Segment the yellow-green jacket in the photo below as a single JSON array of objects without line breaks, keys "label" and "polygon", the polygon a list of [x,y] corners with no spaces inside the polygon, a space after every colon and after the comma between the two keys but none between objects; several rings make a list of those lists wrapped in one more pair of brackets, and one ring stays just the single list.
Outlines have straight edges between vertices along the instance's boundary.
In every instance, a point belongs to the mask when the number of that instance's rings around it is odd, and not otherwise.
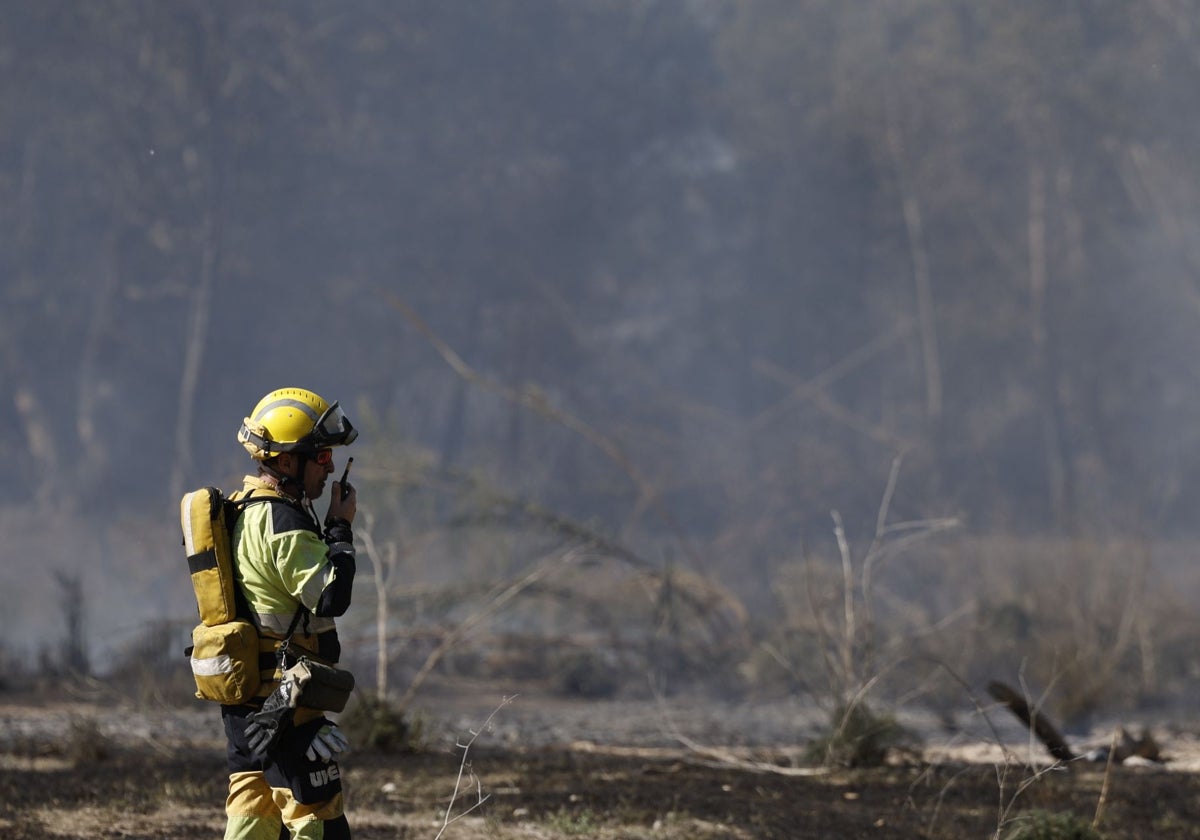
[{"label": "yellow-green jacket", "polygon": [[272,502],[246,505],[237,522],[231,538],[235,562],[235,574],[251,618],[265,639],[285,639],[300,606],[306,608],[291,641],[330,665],[340,659],[340,645],[334,620],[349,608],[355,571],[355,557],[349,523],[339,522],[329,526],[326,536],[305,506],[273,490],[268,483],[256,476],[245,476],[243,489],[236,498],[271,496]]}]

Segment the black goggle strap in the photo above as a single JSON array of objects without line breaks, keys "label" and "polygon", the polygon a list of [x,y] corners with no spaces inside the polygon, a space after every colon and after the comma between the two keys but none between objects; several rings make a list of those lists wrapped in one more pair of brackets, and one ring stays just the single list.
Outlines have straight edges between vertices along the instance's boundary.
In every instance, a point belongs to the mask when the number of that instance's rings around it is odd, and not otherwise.
[{"label": "black goggle strap", "polygon": [[247,442],[252,442],[260,449],[269,456],[277,454],[282,451],[279,445],[266,439],[261,435],[253,431],[244,423],[239,437]]},{"label": "black goggle strap", "polygon": [[303,452],[319,448],[312,443],[312,434],[299,441],[291,443],[283,443],[267,439],[243,425],[241,432],[241,437],[248,441],[253,443],[269,457],[276,456],[283,453]]}]

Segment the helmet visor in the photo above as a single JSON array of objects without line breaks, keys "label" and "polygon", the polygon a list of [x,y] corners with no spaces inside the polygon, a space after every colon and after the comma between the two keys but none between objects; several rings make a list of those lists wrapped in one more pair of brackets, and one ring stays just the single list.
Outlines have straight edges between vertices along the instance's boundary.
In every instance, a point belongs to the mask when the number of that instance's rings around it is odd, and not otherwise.
[{"label": "helmet visor", "polygon": [[313,441],[319,447],[342,445],[347,445],[356,440],[358,433],[335,400],[319,418],[312,432]]}]

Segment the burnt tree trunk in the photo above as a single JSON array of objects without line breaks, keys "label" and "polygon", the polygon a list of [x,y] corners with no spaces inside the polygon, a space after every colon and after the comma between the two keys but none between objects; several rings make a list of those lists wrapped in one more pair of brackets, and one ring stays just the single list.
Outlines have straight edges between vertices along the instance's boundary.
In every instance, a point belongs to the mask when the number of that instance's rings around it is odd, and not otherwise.
[{"label": "burnt tree trunk", "polygon": [[1046,717],[1036,710],[1032,709],[1026,699],[1019,693],[1004,683],[994,681],[988,684],[988,694],[1011,710],[1023,723],[1030,728],[1038,739],[1043,743],[1054,758],[1067,763],[1077,758],[1063,737]]}]

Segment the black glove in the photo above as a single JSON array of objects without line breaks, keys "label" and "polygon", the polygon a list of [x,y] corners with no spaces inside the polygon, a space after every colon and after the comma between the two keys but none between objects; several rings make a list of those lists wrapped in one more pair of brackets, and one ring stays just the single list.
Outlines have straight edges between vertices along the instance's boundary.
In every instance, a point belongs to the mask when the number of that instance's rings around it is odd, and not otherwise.
[{"label": "black glove", "polygon": [[327,518],[325,539],[328,545],[339,542],[353,544],[353,536],[351,523],[345,519],[338,517]]},{"label": "black glove", "polygon": [[252,753],[260,758],[265,758],[277,744],[282,735],[291,727],[302,686],[298,685],[295,676],[290,671],[285,672],[278,688],[267,697],[261,710],[249,715],[245,730],[245,734]]}]

